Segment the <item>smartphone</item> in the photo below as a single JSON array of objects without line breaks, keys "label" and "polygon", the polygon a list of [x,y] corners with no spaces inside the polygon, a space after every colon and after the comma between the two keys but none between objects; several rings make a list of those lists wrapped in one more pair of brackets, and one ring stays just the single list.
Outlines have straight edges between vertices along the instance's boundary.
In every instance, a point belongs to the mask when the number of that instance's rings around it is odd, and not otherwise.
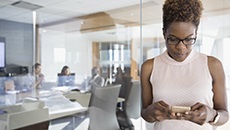
[{"label": "smartphone", "polygon": [[172,106],[171,109],[172,112],[177,113],[185,113],[186,111],[190,111],[191,108],[190,107],[182,106]]}]

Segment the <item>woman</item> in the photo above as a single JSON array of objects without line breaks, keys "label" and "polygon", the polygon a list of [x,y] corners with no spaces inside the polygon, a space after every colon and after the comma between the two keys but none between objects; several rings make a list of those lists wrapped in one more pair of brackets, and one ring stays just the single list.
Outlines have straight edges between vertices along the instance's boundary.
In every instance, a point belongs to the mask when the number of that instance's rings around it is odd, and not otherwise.
[{"label": "woman", "polygon": [[[154,130],[164,130],[168,129],[173,130],[212,130],[212,126],[220,126],[227,122],[228,118],[226,89],[225,84],[225,77],[222,63],[217,58],[200,53],[193,50],[193,44],[195,44],[197,37],[197,32],[203,8],[200,0],[166,0],[163,6],[163,34],[167,50],[162,54],[152,59],[150,59],[144,62],[141,68],[142,103],[142,109],[141,116],[148,122],[155,122],[154,126]],[[185,111],[173,111],[174,106],[181,106],[187,108]]]},{"label": "woman", "polygon": [[75,75],[71,75],[70,68],[67,66],[63,66],[63,67],[60,74],[58,74],[58,86],[72,86],[76,83],[74,83],[75,79]]},{"label": "woman", "polygon": [[70,68],[68,66],[64,66],[61,71],[61,75],[66,76],[70,75]]}]

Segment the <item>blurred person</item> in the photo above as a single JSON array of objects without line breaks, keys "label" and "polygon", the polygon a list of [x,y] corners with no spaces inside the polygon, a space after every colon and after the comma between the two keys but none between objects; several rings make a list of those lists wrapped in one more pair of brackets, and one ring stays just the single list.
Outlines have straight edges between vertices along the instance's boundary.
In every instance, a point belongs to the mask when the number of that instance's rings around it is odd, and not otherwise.
[{"label": "blurred person", "polygon": [[67,66],[63,66],[61,70],[61,73],[58,74],[58,84],[57,82],[58,86],[73,86],[75,83],[75,74],[73,73],[71,73],[70,68]]},{"label": "blurred person", "polygon": [[105,85],[104,84],[104,78],[99,75],[99,72],[97,67],[93,67],[91,70],[91,76],[92,76],[89,82],[92,83],[93,82],[101,86]]},{"label": "blurred person", "polygon": [[102,78],[99,74],[98,68],[97,67],[93,67],[91,70],[91,77],[87,78],[82,84],[83,88],[85,88],[86,91],[91,91],[92,89],[92,84],[94,83],[99,86],[104,86],[104,81],[105,83],[103,76]]},{"label": "blurred person", "polygon": [[45,76],[41,73],[42,67],[40,63],[35,63],[33,67],[32,66],[32,71],[31,75],[33,82],[34,83],[32,83],[35,89],[38,89],[42,87],[42,84],[45,80]]},{"label": "blurred person", "polygon": [[60,74],[63,75],[67,76],[71,74],[70,72],[70,68],[68,66],[64,66],[62,69]]}]

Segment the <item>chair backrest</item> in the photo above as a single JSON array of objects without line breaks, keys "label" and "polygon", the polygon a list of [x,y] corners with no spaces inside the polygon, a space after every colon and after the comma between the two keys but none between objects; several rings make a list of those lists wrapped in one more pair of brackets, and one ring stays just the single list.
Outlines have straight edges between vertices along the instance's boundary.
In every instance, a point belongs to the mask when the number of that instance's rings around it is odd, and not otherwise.
[{"label": "chair backrest", "polygon": [[91,95],[89,106],[89,114],[90,120],[89,129],[98,130],[119,130],[119,127],[116,116],[116,107],[118,96],[120,89],[121,85],[108,85],[110,86],[102,87],[92,87],[94,88]]},{"label": "chair backrest", "polygon": [[118,78],[117,78],[115,82],[113,83],[116,84],[121,84],[121,88],[119,93],[119,97],[126,99],[129,94],[130,89],[132,85],[132,77],[128,76],[123,76]]},{"label": "chair backrest", "polygon": [[133,118],[136,119],[140,117],[141,107],[141,92],[140,81],[136,81],[132,83],[132,86],[130,90],[129,95],[126,99],[124,105],[126,113],[129,118]]},{"label": "chair backrest", "polygon": [[[63,74],[61,73],[57,73],[57,76],[63,76]],[[71,76],[75,76],[75,73],[70,73]]]}]

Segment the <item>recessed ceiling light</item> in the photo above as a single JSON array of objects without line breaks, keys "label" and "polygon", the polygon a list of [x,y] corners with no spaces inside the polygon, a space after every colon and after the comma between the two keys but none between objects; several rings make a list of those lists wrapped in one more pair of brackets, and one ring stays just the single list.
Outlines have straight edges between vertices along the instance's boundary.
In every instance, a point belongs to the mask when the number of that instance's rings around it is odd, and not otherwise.
[{"label": "recessed ceiling light", "polygon": [[13,3],[10,5],[17,7],[26,9],[31,10],[35,10],[41,8],[42,8],[42,6],[34,4],[27,2],[22,1],[18,1],[18,2]]}]

